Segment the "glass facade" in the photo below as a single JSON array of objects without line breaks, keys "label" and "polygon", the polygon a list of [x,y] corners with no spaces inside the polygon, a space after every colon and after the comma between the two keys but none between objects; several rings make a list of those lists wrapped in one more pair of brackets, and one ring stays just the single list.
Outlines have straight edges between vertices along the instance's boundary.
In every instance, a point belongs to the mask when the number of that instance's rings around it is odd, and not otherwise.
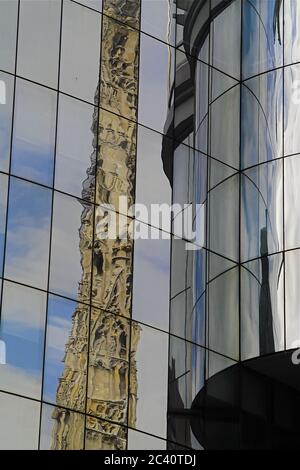
[{"label": "glass facade", "polygon": [[[281,377],[288,351],[300,346],[298,300],[300,237],[297,209],[300,141],[298,136],[300,60],[299,0],[22,0],[0,0],[0,449],[98,450],[248,448],[281,446],[282,415],[276,414],[281,395],[286,403],[296,403],[295,390],[279,389],[278,381],[296,387],[291,368]],[[177,234],[180,220],[190,213],[195,237]],[[164,208],[173,204],[184,208],[178,212],[166,210],[165,217],[146,217],[154,204]],[[100,236],[111,219],[116,220],[117,238]],[[122,235],[129,228],[138,236],[131,238]],[[287,417],[299,408],[286,406]],[[136,209],[128,212],[122,198]],[[251,433],[253,427],[262,431],[254,438]]]}]

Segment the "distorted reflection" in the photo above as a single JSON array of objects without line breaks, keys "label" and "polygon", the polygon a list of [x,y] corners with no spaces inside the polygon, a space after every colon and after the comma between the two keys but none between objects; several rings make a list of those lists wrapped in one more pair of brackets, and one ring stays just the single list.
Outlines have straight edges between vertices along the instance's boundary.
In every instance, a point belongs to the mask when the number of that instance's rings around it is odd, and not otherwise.
[{"label": "distorted reflection", "polygon": [[300,155],[297,155],[284,159],[284,213],[285,221],[284,219],[285,241],[285,248],[288,249],[296,248],[300,247],[300,234],[299,230],[300,222],[299,206],[300,202],[300,188],[299,184],[300,164]]},{"label": "distorted reflection", "polygon": [[300,60],[300,38],[299,34],[300,10],[300,3],[296,0],[285,0],[284,3],[284,60],[285,64],[289,64],[297,62]]},{"label": "distorted reflection", "polygon": [[270,162],[244,172],[242,179],[241,198],[241,256],[243,261],[280,251],[282,248],[282,239],[283,235],[282,230],[283,199],[282,189],[283,181],[282,160]]},{"label": "distorted reflection", "polygon": [[174,45],[175,41],[175,25],[174,16],[176,8],[175,3],[168,0],[157,0],[153,1],[145,0],[141,0],[141,30],[169,44]]},{"label": "distorted reflection", "polygon": [[242,160],[241,164],[243,168],[283,156],[283,141],[282,137],[283,119],[283,72],[280,70],[267,73],[243,83],[242,88],[242,99],[241,108],[242,112],[241,129]]},{"label": "distorted reflection", "polygon": [[4,248],[5,232],[6,220],[7,200],[8,178],[6,175],[0,174],[0,276],[2,277],[3,268]]},{"label": "distorted reflection", "polygon": [[265,1],[257,0],[247,0],[243,2],[243,15],[242,36],[243,58],[242,64],[243,70],[243,77],[246,78],[283,65],[283,0],[269,0]]},{"label": "distorted reflection", "polygon": [[14,119],[14,126],[11,170],[13,174],[51,187],[53,183],[54,150],[55,144],[56,102],[56,93],[44,87],[36,85],[26,81],[17,79],[15,108]]},{"label": "distorted reflection", "polygon": [[284,154],[287,155],[295,154],[300,152],[300,139],[298,130],[300,123],[299,89],[300,77],[300,65],[292,65],[294,66],[289,66],[284,69],[284,95],[285,99],[284,116]]},{"label": "distorted reflection", "polygon": [[89,306],[55,296],[50,294],[48,301],[46,340],[43,391],[43,400],[52,403],[80,411],[85,411],[87,352],[86,353],[89,319]]},{"label": "distorted reflection", "polygon": [[6,364],[1,366],[0,383],[0,389],[41,400],[41,393],[44,341],[44,331],[46,311],[46,294],[43,292],[5,281],[4,280],[3,289],[1,323],[1,327],[0,331],[1,339],[6,345]]},{"label": "distorted reflection", "polygon": [[50,228],[51,204],[51,191],[40,186],[22,181],[11,177],[10,182],[10,195],[9,200],[5,268],[4,272],[6,277],[28,285],[46,289],[47,285],[49,252]]},{"label": "distorted reflection", "polygon": [[248,359],[260,355],[267,354],[284,349],[284,292],[283,288],[284,266],[282,254],[269,256],[265,252],[260,259],[244,264],[241,273],[241,307],[242,311],[241,318],[241,353],[242,359]]}]

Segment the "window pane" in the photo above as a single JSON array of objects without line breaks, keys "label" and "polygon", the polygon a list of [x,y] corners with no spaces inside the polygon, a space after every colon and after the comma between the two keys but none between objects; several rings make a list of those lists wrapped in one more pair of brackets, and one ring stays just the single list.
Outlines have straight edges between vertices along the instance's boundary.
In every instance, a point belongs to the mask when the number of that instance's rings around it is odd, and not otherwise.
[{"label": "window pane", "polygon": [[15,72],[15,60],[16,44],[17,26],[18,4],[18,0],[0,0],[0,42],[1,46],[0,51],[0,68],[7,71],[11,72]]},{"label": "window pane", "polygon": [[40,415],[40,404],[36,402],[4,393],[0,393],[0,448],[3,450],[37,450],[38,446],[39,423]]},{"label": "window pane", "polygon": [[57,152],[56,158],[55,181],[55,187],[63,191],[89,200],[93,200],[93,195],[90,188],[94,186],[94,174],[87,175],[87,170],[92,166],[91,159],[95,162],[95,146],[96,144],[92,126],[97,123],[97,110],[89,105],[79,101],[60,94],[59,100],[58,119]]},{"label": "window pane", "polygon": [[300,323],[299,310],[300,300],[299,296],[300,290],[300,272],[299,268],[300,262],[300,249],[285,253],[286,280],[285,284],[286,288],[285,298],[286,308],[286,349],[300,347]]},{"label": "window pane", "polygon": [[142,433],[128,428],[128,450],[166,450],[166,441],[147,434]]},{"label": "window pane", "polygon": [[298,130],[300,123],[299,89],[300,77],[300,65],[293,65],[295,66],[285,67],[284,72],[284,99],[285,103],[284,122],[284,155],[290,155],[300,152],[300,139]]},{"label": "window pane", "polygon": [[81,4],[99,11],[103,10],[102,9],[102,0],[78,0],[78,3],[82,3]]},{"label": "window pane", "polygon": [[260,355],[274,353],[272,352],[284,350],[284,301],[283,280],[284,272],[283,257],[281,253],[280,255],[264,256],[258,260],[245,264],[241,272],[242,277],[241,302],[241,349],[242,359],[246,359]]},{"label": "window pane", "polygon": [[82,414],[76,413],[68,410],[44,404],[42,406],[42,412],[40,436],[40,450],[83,450],[85,416]]},{"label": "window pane", "polygon": [[284,190],[285,224],[284,228],[285,232],[285,248],[288,249],[300,247],[300,234],[299,230],[300,222],[300,215],[299,211],[300,197],[299,174],[300,170],[300,155],[297,155],[284,159],[285,168],[284,169]]},{"label": "window pane", "polygon": [[50,230],[51,200],[51,191],[30,183],[11,178],[10,185],[10,191],[8,215],[8,226],[6,250],[5,273],[5,277],[30,285],[44,289],[47,287]]},{"label": "window pane", "polygon": [[93,229],[93,208],[89,204],[83,203],[76,199],[59,193],[55,193],[53,211],[52,239],[51,252],[50,279],[50,291],[67,297],[76,299],[80,296],[81,300],[88,303],[90,299],[91,250]]},{"label": "window pane", "polygon": [[243,261],[280,251],[282,248],[282,215],[283,207],[282,182],[283,176],[282,161],[278,160],[264,164],[250,170],[246,171],[242,174],[241,195],[241,257]]},{"label": "window pane", "polygon": [[[9,167],[11,140],[12,116],[13,101],[14,85],[14,81],[13,77],[9,75],[4,73],[0,73],[0,171],[8,172]],[[1,8],[1,1],[0,6]]]},{"label": "window pane", "polygon": [[283,93],[283,75],[281,70],[263,74],[262,76],[246,81],[242,87],[242,120],[241,124],[242,128],[241,140],[242,148],[242,167],[248,167],[266,161],[283,156],[283,139],[282,133],[283,111],[282,113],[283,103],[282,99]]},{"label": "window pane", "polygon": [[163,132],[164,127],[166,120],[168,108],[168,102],[172,84],[174,56],[174,52],[171,47],[148,36],[141,34],[140,43],[140,64],[139,87],[139,112],[138,114],[139,122],[146,125],[155,130]]},{"label": "window pane", "polygon": [[6,221],[7,199],[8,178],[6,175],[0,174],[0,275],[2,278],[3,267],[4,247],[5,233]]},{"label": "window pane", "polygon": [[46,88],[21,80],[17,80],[13,140],[12,163],[12,173],[18,176],[50,186],[52,186],[53,176],[53,167],[55,136],[56,106],[56,93]]},{"label": "window pane", "polygon": [[285,64],[288,64],[298,62],[300,59],[300,32],[299,28],[300,20],[300,5],[298,0],[285,0],[284,7],[284,54]]},{"label": "window pane", "polygon": [[[168,362],[168,334],[153,329],[137,323],[133,322],[131,333],[131,352],[132,358],[130,366],[130,403],[129,410],[130,414],[129,419],[130,425],[138,430],[146,431],[160,437],[166,438],[167,398]],[[155,403],[155,406],[149,406],[149,403]]]},{"label": "window pane", "polygon": [[43,393],[43,400],[51,403],[55,403],[61,406],[80,411],[84,411],[85,406],[86,386],[86,361],[87,337],[89,321],[89,306],[71,301],[50,294],[48,301],[47,326]]},{"label": "window pane", "polygon": [[[169,289],[170,267],[170,240],[165,240],[161,239],[157,240],[143,240],[139,239],[134,242],[133,292],[132,318],[136,320],[159,328],[168,331],[169,317]],[[151,286],[151,289],[145,289],[145,286]]]},{"label": "window pane", "polygon": [[64,2],[63,9],[62,44],[60,78],[60,84],[61,90],[67,93],[93,103],[95,94],[99,79],[101,19],[100,14],[82,6],[72,2]]},{"label": "window pane", "polygon": [[228,356],[237,361],[239,357],[239,313],[238,309],[239,303],[239,272],[238,268],[234,268],[217,278],[209,284],[209,348],[215,351]]},{"label": "window pane", "polygon": [[19,75],[49,86],[55,88],[57,87],[58,71],[60,27],[61,8],[61,4],[60,0],[44,0],[42,1],[30,0],[20,2],[18,49],[17,71]]},{"label": "window pane", "polygon": [[5,281],[4,280],[3,290],[1,324],[1,340],[5,342],[6,348],[6,364],[1,366],[0,383],[0,389],[27,396],[32,398],[41,399],[41,390],[43,361],[44,339],[44,333],[46,309],[46,294],[40,291]]},{"label": "window pane", "polygon": [[141,30],[169,44],[174,45],[175,39],[175,23],[174,19],[175,9],[175,2],[169,2],[169,0],[141,0]]}]

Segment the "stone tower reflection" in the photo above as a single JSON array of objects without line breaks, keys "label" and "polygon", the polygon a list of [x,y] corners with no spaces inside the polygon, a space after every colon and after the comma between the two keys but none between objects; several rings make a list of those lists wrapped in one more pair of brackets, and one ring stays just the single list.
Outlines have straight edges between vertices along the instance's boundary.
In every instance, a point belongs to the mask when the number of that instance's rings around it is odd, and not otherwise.
[{"label": "stone tower reflection", "polygon": [[[52,436],[52,449],[78,449],[83,439],[81,428],[77,421],[81,416],[59,407],[86,411],[84,440],[86,449],[125,449],[127,437],[126,425],[135,426],[137,386],[135,353],[139,336],[139,328],[136,324],[130,325],[131,309],[133,244],[131,240],[108,240],[98,239],[95,233],[95,227],[99,222],[99,217],[88,204],[82,211],[79,233],[79,247],[81,255],[82,276],[79,284],[78,301],[88,304],[92,301],[93,307],[79,303],[73,315],[73,324],[65,350],[64,371],[58,385],[56,399],[57,407],[52,415],[55,420]],[[104,0],[103,7],[101,66],[100,85],[96,92],[95,103],[100,105],[99,114],[95,111],[93,117],[94,149],[87,178],[83,185],[83,196],[91,195],[97,205],[112,204],[118,209],[119,196],[124,195],[133,203],[134,193],[136,146],[136,128],[138,79],[139,31],[129,26],[139,27],[140,5],[138,0]],[[92,260],[89,247],[93,248]],[[123,21],[118,23],[114,18]],[[129,120],[119,116],[126,116]]]}]

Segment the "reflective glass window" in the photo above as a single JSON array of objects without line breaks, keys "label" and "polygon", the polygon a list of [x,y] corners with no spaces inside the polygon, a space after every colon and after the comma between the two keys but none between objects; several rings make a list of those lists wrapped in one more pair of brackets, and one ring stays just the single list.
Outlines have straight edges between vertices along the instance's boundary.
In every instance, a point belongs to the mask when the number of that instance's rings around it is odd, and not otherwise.
[{"label": "reflective glass window", "polygon": [[7,195],[8,182],[8,178],[6,175],[0,174],[0,275],[2,278],[3,264],[4,251],[5,229],[6,225]]},{"label": "reflective glass window", "polygon": [[83,6],[69,1],[70,2],[64,2],[63,9],[62,40],[61,53],[60,80],[60,87],[62,91],[74,96],[93,103],[96,90],[99,79],[100,46],[101,22],[101,16],[93,11]]},{"label": "reflective glass window", "polygon": [[6,250],[5,269],[5,277],[15,280],[22,283],[45,289],[47,286],[50,232],[51,200],[51,191],[37,185],[29,183],[13,178],[10,179],[10,191],[8,213],[8,220]]},{"label": "reflective glass window", "polygon": [[39,425],[40,413],[40,404],[34,401],[0,392],[0,448],[3,450],[37,450],[38,446]]},{"label": "reflective glass window", "polygon": [[84,411],[85,406],[86,386],[86,364],[87,354],[86,354],[89,319],[89,306],[59,297],[50,294],[48,300],[47,327],[45,357],[43,392],[43,400],[52,403],[72,409],[80,411]]},{"label": "reflective glass window", "polygon": [[295,348],[300,348],[300,326],[299,305],[300,297],[299,299],[300,285],[300,273],[299,269],[300,261],[300,250],[293,250],[285,254],[285,273],[286,277],[285,288],[286,322],[286,349]]},{"label": "reflective glass window", "polygon": [[212,189],[209,195],[209,205],[210,241],[210,250],[234,260],[238,260],[239,218],[239,178],[236,174]]},{"label": "reflective glass window", "polygon": [[139,83],[139,110],[138,114],[139,122],[157,131],[163,132],[167,116],[168,108],[168,102],[173,81],[173,70],[174,52],[171,47],[146,35],[141,34],[140,41],[140,60]]},{"label": "reflective glass window", "polygon": [[207,378],[209,378],[227,368],[235,365],[238,363],[226,357],[219,354],[217,354],[212,351],[208,351],[207,356]]},{"label": "reflective glass window", "polygon": [[44,87],[36,85],[26,81],[21,80],[17,80],[14,122],[12,157],[12,164],[11,169],[12,173],[18,176],[50,186],[52,186],[53,176],[56,112],[56,93]]},{"label": "reflective glass window", "polygon": [[86,422],[85,439],[85,450],[126,450],[127,435],[128,429],[120,425],[111,423],[111,422],[95,418],[96,417],[87,416]]},{"label": "reflective glass window", "polygon": [[71,298],[77,299],[78,295],[83,302],[89,302],[90,298],[91,253],[91,249],[93,229],[93,208],[88,204],[76,199],[59,193],[55,193],[53,209],[52,235],[50,273],[50,291]]},{"label": "reflective glass window", "polygon": [[92,8],[98,11],[101,11],[102,9],[102,0],[78,0],[78,3],[82,3],[81,4],[90,8]]},{"label": "reflective glass window", "polygon": [[15,72],[15,66],[16,42],[17,30],[18,0],[1,0],[0,5],[0,41],[1,45],[0,54],[0,68],[9,72]]},{"label": "reflective glass window", "polygon": [[40,444],[39,448],[42,450],[82,450],[84,443],[84,435],[85,415],[65,409],[44,404],[43,403],[42,408],[40,435]]},{"label": "reflective glass window", "polygon": [[[10,153],[11,141],[12,117],[13,101],[14,85],[14,81],[13,77],[7,74],[0,72],[0,171],[8,172],[9,168]],[[0,9],[1,7],[1,1],[0,3]]]},{"label": "reflective glass window", "polygon": [[300,247],[300,235],[299,231],[300,217],[299,211],[300,197],[299,176],[300,168],[300,155],[297,155],[284,159],[284,202],[285,206],[284,212],[285,220],[285,224],[284,228],[285,232],[285,248],[288,249]]},{"label": "reflective glass window", "polygon": [[284,349],[284,293],[283,288],[284,266],[282,254],[264,257],[243,265],[241,276],[242,287],[241,292],[241,354],[242,360],[261,355],[273,353]]},{"label": "reflective glass window", "polygon": [[46,310],[46,293],[33,289],[9,282],[4,281],[2,303],[1,328],[1,340],[6,344],[6,364],[1,366],[0,383],[0,389],[23,395],[33,398],[40,399],[41,392],[44,342],[44,333]]},{"label": "reflective glass window", "polygon": [[27,78],[54,88],[57,88],[58,72],[60,30],[61,4],[60,0],[46,0],[40,1],[32,0],[20,1],[20,3],[17,68],[18,75]]},{"label": "reflective glass window", "polygon": [[297,62],[300,60],[300,33],[299,29],[300,19],[300,5],[298,0],[285,0],[284,5],[284,54],[285,64],[289,64]]},{"label": "reflective glass window", "polygon": [[174,45],[175,37],[175,22],[173,16],[175,12],[175,3],[172,3],[167,0],[141,0],[141,30],[169,44]]},{"label": "reflective glass window", "polygon": [[166,450],[166,441],[150,435],[146,434],[130,429],[128,429],[128,445],[127,450],[149,450],[153,449],[158,450]]},{"label": "reflective glass window", "polygon": [[242,177],[241,186],[241,256],[243,261],[257,257],[280,251],[282,248],[282,224],[283,204],[282,183],[283,177],[282,160],[270,162],[244,172]]},{"label": "reflective glass window", "polygon": [[242,32],[243,62],[242,60],[244,78],[251,76],[273,69],[282,65],[283,61],[283,2],[272,0],[263,1],[259,0],[250,0],[243,3],[243,19]]},{"label": "reflective glass window", "polygon": [[[166,437],[167,394],[168,366],[168,335],[152,328],[133,322],[131,333],[131,354],[135,356],[135,361],[131,361],[130,384],[130,393],[129,420],[134,424],[134,416],[131,414],[136,407],[136,421],[135,425],[136,429],[148,432],[160,437]],[[149,406],[149,403],[155,403],[155,407]]]},{"label": "reflective glass window", "polygon": [[299,107],[300,100],[299,95],[300,73],[300,65],[290,66],[284,68],[284,98],[285,102],[284,115],[284,155],[290,155],[300,152],[300,135],[298,131],[300,123],[300,105]]},{"label": "reflective glass window", "polygon": [[[170,240],[165,240],[161,239],[157,240],[143,240],[139,239],[134,241],[133,291],[132,319],[157,327],[166,331],[168,330],[169,316],[169,289],[170,267]],[[151,286],[151,289],[145,289],[145,286]]]},{"label": "reflective glass window", "polygon": [[55,173],[55,187],[63,191],[89,200],[94,199],[90,189],[94,184],[94,175],[87,170],[95,164],[95,148],[96,144],[93,130],[94,121],[97,122],[97,110],[88,104],[60,94],[58,112],[58,124],[57,143]]},{"label": "reflective glass window", "polygon": [[283,116],[283,75],[281,70],[267,73],[243,83],[242,90],[241,142],[242,150],[242,168],[283,156],[283,134],[282,130]]},{"label": "reflective glass window", "polygon": [[209,348],[219,353],[226,355],[235,360],[239,359],[239,313],[238,309],[239,301],[239,272],[238,268],[233,268],[210,282],[208,289],[209,295],[209,316],[208,320],[209,324],[208,328],[209,336]]}]

